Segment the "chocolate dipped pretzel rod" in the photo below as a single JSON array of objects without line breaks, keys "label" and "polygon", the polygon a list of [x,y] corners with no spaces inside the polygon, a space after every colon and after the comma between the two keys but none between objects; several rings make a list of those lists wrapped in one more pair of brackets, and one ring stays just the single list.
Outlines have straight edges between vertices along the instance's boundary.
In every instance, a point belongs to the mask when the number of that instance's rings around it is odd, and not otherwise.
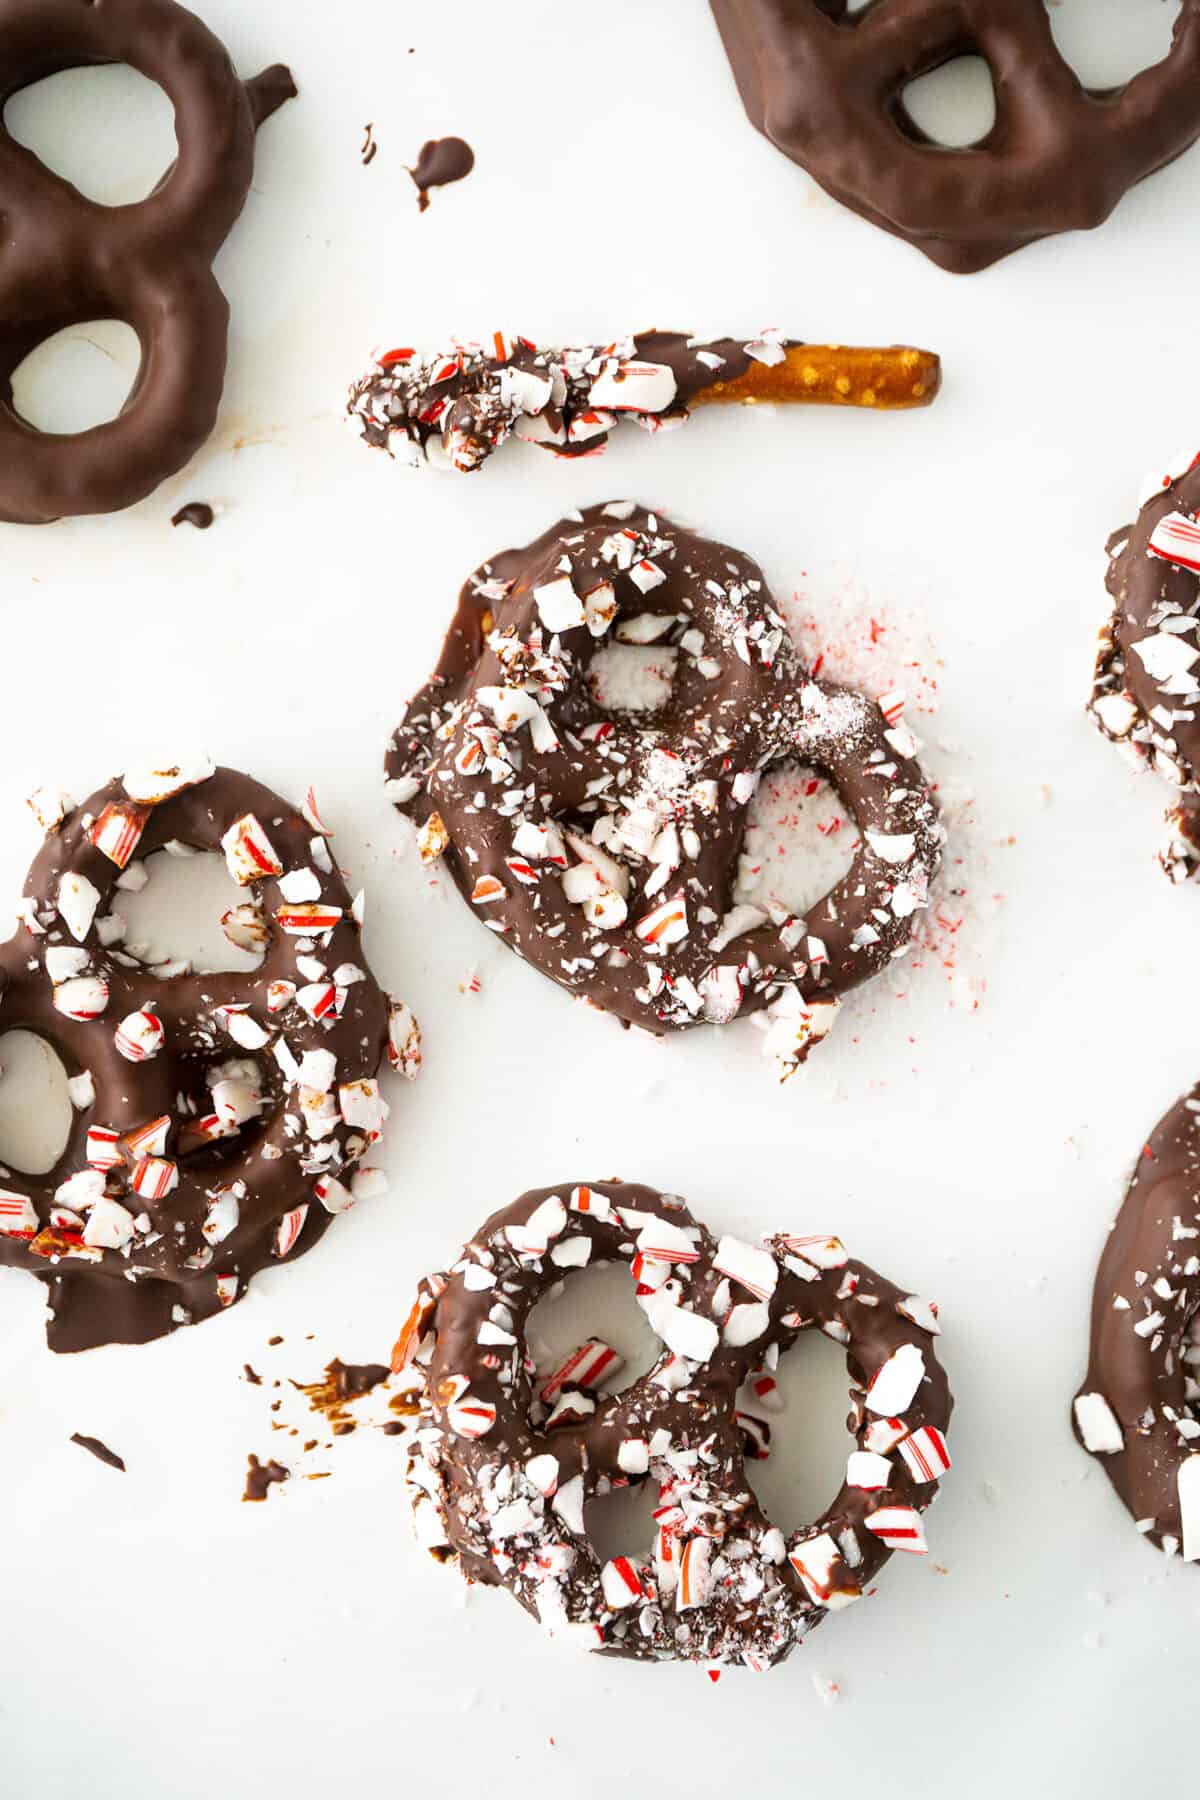
[{"label": "chocolate dipped pretzel rod", "polygon": [[1095,1281],[1088,1372],[1072,1409],[1076,1434],[1083,1447],[1098,1459],[1143,1536],[1167,1554],[1200,1563],[1200,1087],[1194,1088],[1165,1115],[1143,1147],[1119,1215],[1108,1236]]},{"label": "chocolate dipped pretzel rod", "polygon": [[[362,1164],[389,1112],[377,1079],[385,1054],[397,1071],[412,1076],[419,1064],[419,1035],[409,1010],[385,996],[366,965],[361,942],[362,896],[353,899],[333,859],[311,793],[302,811],[247,776],[197,759],[127,772],[77,807],[64,795],[42,790],[29,802],[47,835],[27,879],[16,936],[0,947],[0,1031],[30,1030],[56,1050],[68,1072],[72,1122],[63,1154],[44,1176],[0,1170],[0,1262],[36,1274],[49,1288],[51,1350],[75,1351],[110,1342],[140,1343],[215,1315],[242,1297],[254,1273],[313,1247],[337,1213],[387,1187],[381,1171]],[[221,849],[241,897],[222,920],[229,941],[262,957],[253,971],[197,973],[184,961],[163,962],[127,937],[121,897],[146,886],[156,851],[182,856]]]},{"label": "chocolate dipped pretzel rod", "polygon": [[[759,1245],[707,1232],[678,1197],[613,1180],[533,1191],[485,1220],[447,1272],[425,1278],[396,1348],[394,1366],[419,1375],[421,1412],[410,1455],[409,1488],[418,1539],[441,1561],[453,1558],[466,1580],[505,1587],[551,1636],[583,1649],[632,1658],[741,1664],[759,1673],[784,1660],[815,1625],[864,1596],[893,1552],[927,1553],[922,1517],[952,1463],[945,1439],[953,1402],[936,1350],[938,1309],[851,1258],[837,1237],[776,1235]],[[851,1385],[850,1444],[843,1485],[819,1519],[787,1535],[765,1515],[745,1474],[745,1459],[769,1453],[769,1429],[754,1407],[779,1409],[774,1373],[780,1356],[814,1328],[844,1347]],[[539,1298],[581,1269],[605,1262],[626,1266],[660,1350],[652,1370],[619,1392],[604,1392],[622,1365],[616,1348],[591,1339],[554,1371],[537,1371],[528,1351],[527,1324]],[[659,1489],[651,1544],[602,1562],[589,1541],[586,1508],[592,1499],[649,1481]]]},{"label": "chocolate dipped pretzel rod", "polygon": [[907,347],[871,348],[801,344],[771,330],[747,342],[727,338],[705,343],[681,333],[650,331],[601,346],[540,348],[530,340],[497,333],[489,346],[457,342],[439,351],[393,348],[377,353],[374,366],[351,390],[348,413],[368,447],[382,449],[413,467],[424,461],[470,473],[512,435],[562,456],[596,454],[606,446],[611,429],[624,417],[652,432],[684,424],[693,406],[705,404],[818,404],[892,411],[930,405],[941,386],[940,360],[932,353]]}]

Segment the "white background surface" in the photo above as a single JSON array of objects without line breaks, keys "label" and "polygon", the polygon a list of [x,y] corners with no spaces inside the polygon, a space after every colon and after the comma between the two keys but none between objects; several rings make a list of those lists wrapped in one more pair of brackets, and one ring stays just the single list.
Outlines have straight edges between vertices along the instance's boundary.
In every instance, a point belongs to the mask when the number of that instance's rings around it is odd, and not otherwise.
[{"label": "white background surface", "polygon": [[[957,280],[838,208],[748,128],[701,0],[411,4],[204,0],[243,73],[286,58],[303,92],[263,133],[253,194],[218,268],[234,308],[230,369],[219,430],[188,472],[123,518],[1,530],[5,611],[0,880],[15,899],[37,840],[23,797],[43,781],[86,795],[139,750],[191,738],[299,799],[310,780],[369,901],[366,947],[375,969],[423,1018],[428,1066],[414,1089],[391,1086],[390,1196],[357,1209],[303,1262],[263,1278],[228,1317],[155,1345],[53,1360],[42,1343],[42,1288],[0,1270],[0,1791],[17,1796],[395,1795],[440,1787],[510,1796],[610,1795],[623,1779],[687,1791],[961,1794],[1152,1792],[1179,1774],[1194,1700],[1200,1576],[1147,1548],[1068,1432],[1095,1259],[1142,1137],[1200,1068],[1195,1036],[1197,895],[1169,890],[1151,862],[1163,793],[1132,776],[1082,719],[1108,532],[1128,518],[1141,475],[1194,433],[1195,153],[1130,196],[1104,232],[1036,246],[983,276]],[[563,1658],[505,1596],[467,1592],[410,1543],[400,1487],[404,1443],[361,1431],[257,1508],[239,1503],[246,1452],[276,1452],[268,1401],[239,1371],[311,1379],[329,1356],[384,1357],[418,1274],[443,1262],[492,1208],[532,1185],[611,1172],[678,1190],[716,1228],[836,1230],[857,1254],[940,1301],[958,1413],[928,1560],[894,1558],[872,1603],[832,1619],[769,1679]],[[937,714],[913,719],[950,804],[955,881],[967,889],[953,977],[932,958],[859,996],[798,1080],[778,1090],[748,1025],[658,1045],[577,1007],[494,944],[454,896],[426,884],[378,787],[384,740],[433,656],[460,580],[488,552],[529,538],[570,505],[631,493],[757,555],[776,589],[820,617],[888,621],[873,682],[911,687],[910,648],[938,684]],[[648,325],[928,344],[946,359],[945,395],[923,416],[710,414],[657,443],[629,431],[605,457],[570,467],[517,447],[472,481],[403,474],[338,427],[341,394],[371,345],[511,329],[558,343]],[[1058,15],[1101,79],[1162,36],[1161,0],[1065,0]],[[801,1433],[793,1523],[837,1486],[837,1381],[801,1348],[824,1408],[800,1398],[781,1428]],[[405,167],[426,136],[451,132],[476,146],[477,172],[419,216]],[[152,181],[163,142],[128,81],[81,118],[92,133],[115,106],[126,165]],[[73,1430],[100,1435],[128,1460],[119,1476],[66,1442]],[[224,506],[206,535],[167,524],[188,498]],[[24,101],[44,144],[73,136],[71,116]],[[381,147],[371,168],[357,157],[367,118]],[[811,1675],[840,1683],[839,1704],[821,1705]]]}]

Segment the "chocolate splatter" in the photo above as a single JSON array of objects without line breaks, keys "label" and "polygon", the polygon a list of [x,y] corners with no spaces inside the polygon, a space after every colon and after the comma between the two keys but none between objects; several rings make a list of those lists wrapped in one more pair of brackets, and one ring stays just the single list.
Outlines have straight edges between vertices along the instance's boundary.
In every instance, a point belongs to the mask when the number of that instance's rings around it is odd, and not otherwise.
[{"label": "chocolate splatter", "polygon": [[378,145],[373,136],[373,123],[368,122],[364,128],[364,142],[361,148],[361,159],[363,166],[369,166],[378,153]]},{"label": "chocolate splatter", "polygon": [[257,1372],[249,1363],[244,1363],[244,1379],[251,1385],[258,1386],[262,1386],[262,1378]]},{"label": "chocolate splatter", "polygon": [[82,1447],[98,1460],[106,1465],[122,1472],[126,1472],[126,1464],[122,1458],[99,1439],[79,1433],[73,1433],[69,1441]]},{"label": "chocolate splatter", "polygon": [[350,1435],[356,1428],[357,1422],[346,1409],[351,1403],[369,1393],[387,1379],[391,1372],[389,1366],[381,1363],[347,1364],[335,1356],[326,1366],[323,1379],[313,1383],[291,1382],[294,1388],[307,1396],[311,1409],[326,1416],[335,1436]]},{"label": "chocolate splatter", "polygon": [[248,1457],[248,1467],[243,1502],[264,1502],[272,1485],[283,1483],[290,1479],[290,1469],[272,1459],[262,1463],[251,1453]]},{"label": "chocolate splatter", "polygon": [[182,524],[189,524],[200,530],[208,530],[214,522],[215,516],[213,506],[204,502],[192,502],[181,508],[171,519],[172,526],[177,527]]},{"label": "chocolate splatter", "polygon": [[470,145],[457,136],[427,141],[422,147],[416,164],[409,172],[418,190],[418,206],[422,213],[429,207],[429,189],[455,183],[470,174],[475,164],[475,154]]}]

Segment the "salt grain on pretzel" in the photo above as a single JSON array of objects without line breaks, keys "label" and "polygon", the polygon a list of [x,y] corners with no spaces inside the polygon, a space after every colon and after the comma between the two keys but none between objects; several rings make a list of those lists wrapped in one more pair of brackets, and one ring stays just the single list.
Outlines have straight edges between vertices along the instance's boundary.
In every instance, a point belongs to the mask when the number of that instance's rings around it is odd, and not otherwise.
[{"label": "salt grain on pretzel", "polygon": [[[417,824],[420,855],[440,857],[477,915],[523,957],[574,994],[652,1031],[679,1030],[759,1012],[766,1020],[765,1050],[787,1074],[832,1025],[840,996],[906,952],[940,858],[943,832],[921,769],[888,746],[885,715],[864,696],[814,680],[801,663],[757,567],[749,559],[627,502],[595,506],[556,525],[531,546],[495,557],[467,582],[436,673],[410,706],[387,759],[388,790]],[[748,811],[762,770],[787,763],[812,764],[834,781],[859,827],[859,842],[848,875],[800,918],[730,904]],[[673,650],[677,669],[672,695],[653,712],[602,713],[588,676],[594,655],[632,623]],[[610,586],[614,606],[596,634],[586,621],[585,599],[600,581]],[[495,737],[485,770],[461,768],[464,749]],[[645,594],[633,577],[648,564],[666,576]]]},{"label": "salt grain on pretzel", "polygon": [[1073,1406],[1072,1420],[1079,1443],[1099,1461],[1144,1537],[1169,1554],[1200,1562],[1200,1390],[1190,1361],[1200,1312],[1200,1090],[1197,1086],[1164,1116],[1143,1146],[1119,1214],[1106,1239],[1094,1284],[1088,1370]]},{"label": "salt grain on pretzel", "polygon": [[[565,457],[597,454],[620,417],[652,429],[684,424],[694,406],[706,404],[822,404],[888,410],[927,406],[941,386],[938,357],[910,348],[865,349],[792,343],[779,337],[747,343],[726,338],[707,345],[682,333],[651,331],[603,345],[550,349],[523,338],[504,339],[501,346],[458,343],[449,351],[378,353],[373,367],[352,387],[347,412],[367,447],[383,450],[406,467],[431,466],[470,474],[513,436]],[[545,622],[551,631],[584,622],[579,600],[569,587],[549,583],[568,610],[559,623]],[[653,564],[641,563],[649,578],[646,590],[657,582]]]},{"label": "salt grain on pretzel", "polygon": [[[868,1451],[867,1389],[882,1370],[908,1367],[906,1352],[920,1353],[922,1374],[894,1426],[901,1437],[941,1444],[952,1402],[929,1336],[899,1309],[906,1293],[843,1255],[836,1267],[796,1275],[784,1238],[774,1238],[749,1261],[739,1240],[715,1240],[692,1219],[681,1200],[628,1184],[606,1183],[534,1192],[492,1216],[472,1238],[448,1275],[426,1279],[396,1348],[395,1364],[420,1380],[421,1413],[411,1450],[409,1484],[418,1536],[441,1560],[454,1555],[466,1577],[505,1585],[554,1638],[617,1655],[766,1668],[783,1659],[826,1614],[861,1597],[893,1550],[924,1550],[920,1518],[937,1483],[902,1459]],[[835,1319],[844,1323],[857,1422],[848,1480],[821,1520],[787,1538],[763,1514],[744,1474],[744,1458],[765,1455],[770,1434],[765,1422],[735,1410],[733,1395],[808,1329]],[[582,1393],[579,1370],[607,1347],[593,1340],[551,1376],[537,1379],[525,1345],[528,1320],[541,1295],[562,1280],[547,1227],[562,1220],[589,1244],[588,1263],[625,1263],[654,1331],[685,1315],[706,1331],[693,1356],[665,1340],[655,1368],[618,1394]],[[653,1541],[644,1557],[629,1553],[602,1563],[586,1536],[585,1507],[613,1486],[645,1481],[658,1486]],[[752,1349],[720,1339],[732,1285],[748,1273],[768,1298],[742,1302],[762,1310],[763,1330]],[[657,1242],[666,1253],[688,1246],[689,1261],[656,1263],[687,1304],[641,1282],[633,1267]]]},{"label": "salt grain on pretzel", "polygon": [[[16,936],[0,949],[0,1029],[36,1030],[74,1068],[72,1128],[63,1154],[48,1175],[11,1181],[29,1231],[3,1231],[0,1260],[36,1273],[49,1286],[51,1347],[70,1351],[109,1341],[140,1342],[213,1315],[239,1297],[258,1268],[316,1243],[330,1220],[329,1195],[356,1199],[374,1186],[353,1187],[351,1170],[377,1136],[387,1111],[375,1077],[389,1039],[389,1003],[365,969],[354,904],[333,864],[318,873],[310,822],[276,795],[240,774],[190,757],[130,772],[79,807],[58,813],[27,881],[28,906]],[[260,967],[250,973],[194,974],[126,941],[116,891],[144,885],[148,859],[161,850],[193,854],[223,846],[236,879],[246,883],[245,908],[262,920]],[[416,1021],[393,1005],[400,1059],[416,1060]],[[333,978],[312,980],[316,943]],[[304,934],[291,934],[303,911]]]}]

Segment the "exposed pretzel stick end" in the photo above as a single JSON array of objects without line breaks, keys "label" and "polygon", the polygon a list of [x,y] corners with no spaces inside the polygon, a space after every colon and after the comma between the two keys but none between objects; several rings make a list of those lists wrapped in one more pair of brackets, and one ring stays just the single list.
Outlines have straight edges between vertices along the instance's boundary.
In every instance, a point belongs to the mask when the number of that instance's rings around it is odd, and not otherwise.
[{"label": "exposed pretzel stick end", "polygon": [[690,400],[692,408],[706,404],[816,404],[900,410],[930,405],[941,387],[941,359],[934,353],[906,346],[877,348],[803,344],[788,346],[782,361],[771,365],[755,361],[741,376],[703,388]]}]

